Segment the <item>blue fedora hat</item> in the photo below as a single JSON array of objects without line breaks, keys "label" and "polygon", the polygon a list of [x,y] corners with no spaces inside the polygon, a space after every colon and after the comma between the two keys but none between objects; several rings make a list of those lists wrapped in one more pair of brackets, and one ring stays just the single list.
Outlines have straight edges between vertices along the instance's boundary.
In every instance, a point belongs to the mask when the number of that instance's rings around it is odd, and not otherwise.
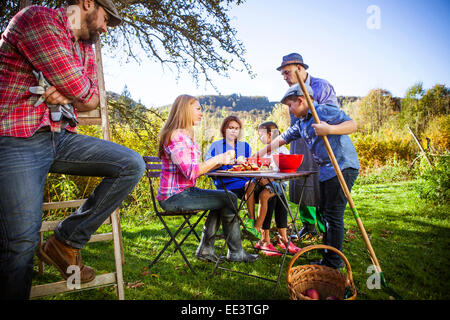
[{"label": "blue fedora hat", "polygon": [[283,66],[294,64],[298,64],[302,65],[305,69],[305,70],[309,68],[309,66],[304,63],[301,55],[297,53],[293,53],[283,56],[281,66],[276,69],[279,71],[280,71]]}]

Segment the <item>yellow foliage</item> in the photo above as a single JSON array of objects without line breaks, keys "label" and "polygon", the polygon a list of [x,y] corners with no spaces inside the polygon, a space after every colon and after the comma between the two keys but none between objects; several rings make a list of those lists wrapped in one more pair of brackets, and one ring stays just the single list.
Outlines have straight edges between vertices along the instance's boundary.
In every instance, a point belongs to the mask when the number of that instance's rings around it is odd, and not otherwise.
[{"label": "yellow foliage", "polygon": [[276,104],[272,112],[266,120],[267,121],[272,121],[276,123],[282,133],[283,132],[285,131],[289,128],[290,124],[290,118],[289,109],[287,105],[281,104]]},{"label": "yellow foliage", "polygon": [[352,117],[357,123],[359,128],[367,132],[375,132],[382,127],[385,122],[390,120],[395,115],[396,101],[388,91],[381,89],[372,89],[367,96],[355,102],[352,106],[348,106],[352,112]]},{"label": "yellow foliage", "polygon": [[403,159],[408,161],[412,160],[416,153],[416,150],[412,148],[411,139],[410,135],[398,135],[395,131],[387,129],[389,130],[380,130],[377,132],[368,134],[362,133],[358,133],[351,135],[351,137],[356,149],[360,163],[362,172],[367,172],[372,168],[376,168],[384,165],[393,159]]},{"label": "yellow foliage", "polygon": [[432,150],[439,152],[443,152],[450,149],[450,115],[442,115],[432,119],[425,130],[424,137],[421,142],[424,149],[427,145],[426,137],[430,139],[430,146]]}]

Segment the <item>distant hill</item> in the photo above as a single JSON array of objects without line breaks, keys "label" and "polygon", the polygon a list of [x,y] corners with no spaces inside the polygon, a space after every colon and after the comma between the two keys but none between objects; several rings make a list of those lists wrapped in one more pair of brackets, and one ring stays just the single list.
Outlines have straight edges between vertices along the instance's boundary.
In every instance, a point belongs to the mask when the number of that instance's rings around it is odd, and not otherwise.
[{"label": "distant hill", "polygon": [[[210,111],[214,111],[217,109],[221,109],[225,108],[234,112],[251,111],[259,113],[260,112],[271,112],[274,106],[280,102],[278,101],[270,101],[266,96],[245,96],[238,94],[233,94],[229,95],[210,95],[196,96],[202,106],[210,106]],[[135,107],[141,103],[136,101],[125,95],[125,97],[122,95],[114,92],[108,91],[107,94],[108,99],[119,100],[120,97],[125,98],[128,105]],[[338,101],[340,106],[355,101],[361,97],[354,96],[338,96]],[[167,110],[172,105],[165,105],[158,108],[162,110]]]},{"label": "distant hill", "polygon": [[340,108],[341,107],[346,104],[349,103],[355,102],[357,100],[361,98],[362,97],[354,96],[339,96],[337,97]]},{"label": "distant hill", "polygon": [[[230,95],[212,95],[198,96],[199,101],[201,105],[207,105],[213,107],[214,109],[219,108],[229,108],[234,111],[250,111],[255,110],[267,112],[271,112],[274,106],[280,102],[278,101],[269,101],[268,97],[262,96],[244,96],[236,94],[232,94]],[[350,103],[355,101],[361,97],[354,96],[338,96],[338,102],[341,107],[344,104]]]},{"label": "distant hill", "polygon": [[230,108],[234,111],[250,111],[254,109],[261,111],[270,112],[273,108],[277,102],[270,102],[267,97],[261,96],[244,96],[237,94],[232,94],[230,95],[213,95],[199,96],[197,97],[201,105],[206,105],[211,106],[215,108],[224,108],[222,107]]}]

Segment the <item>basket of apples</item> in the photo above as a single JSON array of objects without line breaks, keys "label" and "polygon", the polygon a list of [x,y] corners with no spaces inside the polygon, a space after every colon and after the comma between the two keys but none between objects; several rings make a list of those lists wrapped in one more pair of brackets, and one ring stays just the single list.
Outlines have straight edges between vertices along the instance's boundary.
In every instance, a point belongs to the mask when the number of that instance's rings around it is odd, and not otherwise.
[{"label": "basket of apples", "polygon": [[[290,298],[292,300],[355,300],[357,294],[352,275],[351,267],[348,261],[342,252],[330,246],[324,245],[312,245],[301,249],[292,259],[288,265],[287,274],[287,282]],[[293,266],[295,261],[306,252],[317,249],[326,249],[336,252],[345,262],[347,271],[345,275],[337,269],[321,265],[305,265]]]}]

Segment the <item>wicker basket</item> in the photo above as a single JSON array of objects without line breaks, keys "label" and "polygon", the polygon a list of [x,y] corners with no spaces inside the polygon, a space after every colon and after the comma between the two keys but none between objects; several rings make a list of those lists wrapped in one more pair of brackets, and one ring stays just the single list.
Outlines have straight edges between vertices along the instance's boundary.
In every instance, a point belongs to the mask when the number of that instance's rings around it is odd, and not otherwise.
[{"label": "wicker basket", "polygon": [[[343,253],[333,247],[325,245],[312,245],[302,249],[292,258],[288,266],[287,273],[287,283],[291,300],[313,300],[302,293],[307,290],[313,288],[318,291],[320,299],[325,299],[330,296],[343,300],[355,300],[357,293],[354,284],[350,265]],[[340,255],[346,264],[347,272],[346,276],[338,270],[330,267],[319,265],[301,265],[293,267],[294,262],[303,254],[314,249],[325,249],[333,251]]]}]

